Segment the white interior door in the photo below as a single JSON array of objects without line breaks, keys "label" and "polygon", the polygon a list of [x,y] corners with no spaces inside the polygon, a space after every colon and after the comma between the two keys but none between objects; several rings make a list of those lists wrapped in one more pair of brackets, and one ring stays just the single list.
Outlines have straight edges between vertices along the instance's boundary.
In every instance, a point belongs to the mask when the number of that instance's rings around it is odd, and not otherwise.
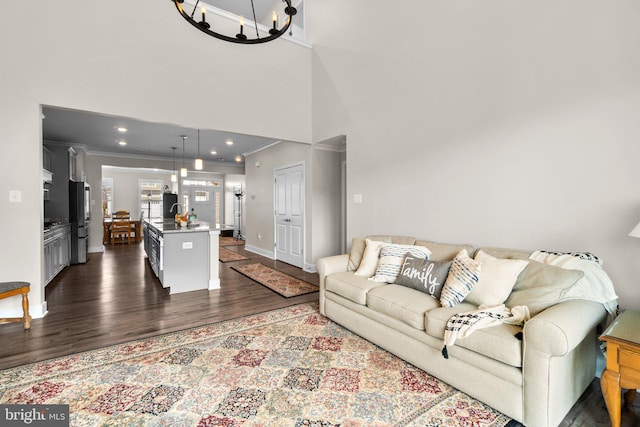
[{"label": "white interior door", "polygon": [[280,260],[298,267],[303,268],[304,260],[304,164],[275,170],[275,237],[276,259]]}]

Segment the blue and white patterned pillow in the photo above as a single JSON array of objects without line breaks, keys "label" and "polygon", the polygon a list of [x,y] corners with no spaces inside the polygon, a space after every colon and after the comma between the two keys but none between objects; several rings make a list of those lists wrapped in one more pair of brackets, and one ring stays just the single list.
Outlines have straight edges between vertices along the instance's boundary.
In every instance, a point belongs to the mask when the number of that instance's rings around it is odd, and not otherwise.
[{"label": "blue and white patterned pillow", "polygon": [[411,245],[402,245],[385,243],[380,250],[380,256],[377,268],[374,276],[368,279],[379,282],[394,283],[399,274],[407,254],[411,254],[415,258],[427,259],[431,253],[427,247]]},{"label": "blue and white patterned pillow", "polygon": [[462,249],[456,256],[453,261],[440,296],[440,302],[443,307],[453,307],[463,301],[473,288],[477,284],[479,280],[481,269],[481,263],[469,257],[466,249]]}]

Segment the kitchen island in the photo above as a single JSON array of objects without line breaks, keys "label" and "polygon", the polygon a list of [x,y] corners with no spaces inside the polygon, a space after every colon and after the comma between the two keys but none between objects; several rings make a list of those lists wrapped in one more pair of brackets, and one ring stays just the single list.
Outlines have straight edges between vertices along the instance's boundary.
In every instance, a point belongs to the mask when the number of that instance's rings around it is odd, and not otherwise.
[{"label": "kitchen island", "polygon": [[197,222],[184,226],[178,225],[172,220],[145,220],[143,224],[144,248],[153,271],[160,281],[163,287],[168,288],[170,294],[209,289],[216,289],[220,287],[218,260],[218,250],[220,230],[212,227],[206,222]]}]

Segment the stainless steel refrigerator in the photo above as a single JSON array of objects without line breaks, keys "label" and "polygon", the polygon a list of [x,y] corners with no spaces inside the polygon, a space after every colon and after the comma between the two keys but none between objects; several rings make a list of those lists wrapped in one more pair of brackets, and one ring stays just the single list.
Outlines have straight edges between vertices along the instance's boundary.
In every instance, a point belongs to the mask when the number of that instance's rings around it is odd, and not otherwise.
[{"label": "stainless steel refrigerator", "polygon": [[69,181],[69,218],[71,225],[71,263],[74,264],[86,263],[87,259],[89,237],[90,233],[91,211],[90,207],[91,195],[91,190],[89,184],[85,182],[77,182]]}]

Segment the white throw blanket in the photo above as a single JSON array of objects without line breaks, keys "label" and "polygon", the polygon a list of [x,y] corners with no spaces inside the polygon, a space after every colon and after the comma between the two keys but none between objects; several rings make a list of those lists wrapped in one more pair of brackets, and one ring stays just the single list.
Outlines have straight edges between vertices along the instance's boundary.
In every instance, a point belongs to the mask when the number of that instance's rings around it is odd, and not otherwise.
[{"label": "white throw blanket", "polygon": [[583,299],[597,302],[603,304],[610,317],[610,322],[616,316],[617,298],[612,282],[604,270],[598,263],[567,254],[559,255],[541,251],[536,251],[531,254],[529,258],[533,260],[567,269],[584,271],[584,276],[575,285],[568,290],[563,300],[578,299]]},{"label": "white throw blanket", "polygon": [[521,324],[530,319],[529,309],[525,306],[516,306],[510,309],[503,304],[498,306],[492,307],[480,306],[478,310],[456,314],[449,319],[445,328],[444,339],[444,345],[442,351],[443,357],[448,358],[448,353],[447,346],[452,347],[455,343],[456,339],[467,337],[476,330],[504,323],[516,325]]}]

